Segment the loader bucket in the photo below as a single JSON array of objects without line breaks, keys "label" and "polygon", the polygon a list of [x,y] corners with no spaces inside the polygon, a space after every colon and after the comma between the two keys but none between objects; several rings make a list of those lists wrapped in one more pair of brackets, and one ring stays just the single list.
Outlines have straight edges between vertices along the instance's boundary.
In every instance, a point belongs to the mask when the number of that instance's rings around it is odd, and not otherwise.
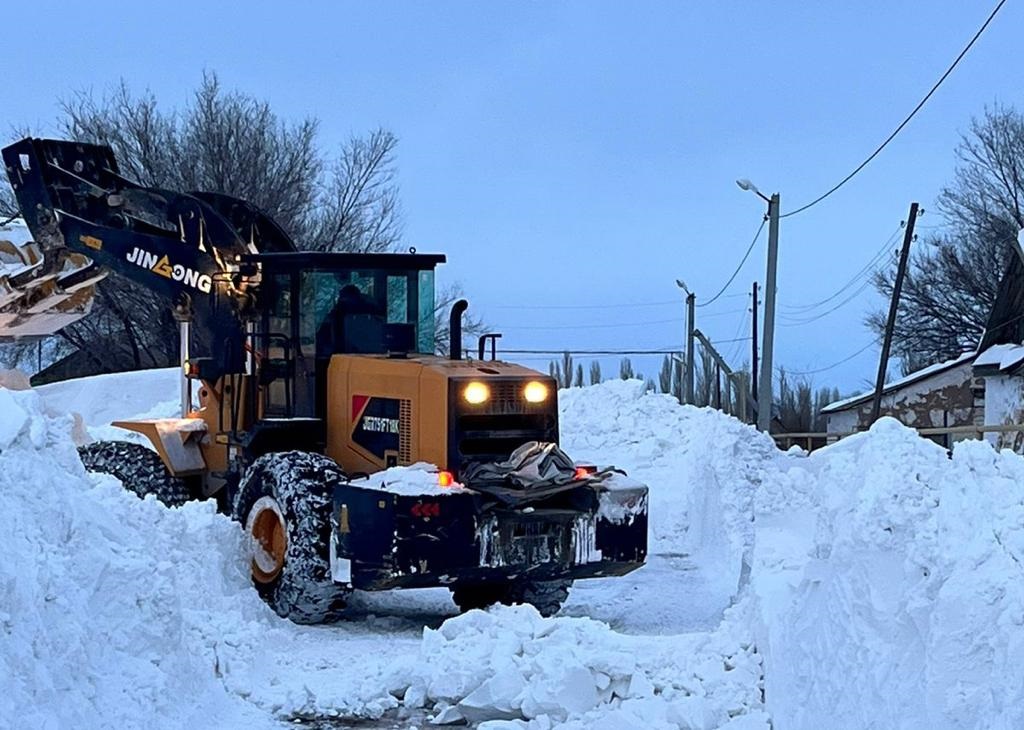
[{"label": "loader bucket", "polygon": [[65,249],[52,251],[45,256],[35,242],[27,239],[27,230],[19,226],[6,226],[0,229],[0,341],[48,336],[86,316],[91,309],[97,284],[106,274],[88,257]]}]

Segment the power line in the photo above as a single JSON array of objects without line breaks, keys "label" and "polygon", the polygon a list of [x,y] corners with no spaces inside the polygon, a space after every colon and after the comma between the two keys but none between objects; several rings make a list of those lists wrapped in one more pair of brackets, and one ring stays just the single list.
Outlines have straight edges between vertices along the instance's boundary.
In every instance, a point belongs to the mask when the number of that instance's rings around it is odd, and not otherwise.
[{"label": "power line", "polygon": [[593,305],[563,305],[553,304],[549,305],[541,304],[519,305],[496,305],[493,309],[511,309],[515,310],[528,309],[617,309],[674,305],[678,305],[680,302],[679,298],[654,302],[622,303],[595,304]]},{"label": "power line", "polygon": [[[868,279],[862,283],[860,287],[847,297],[834,306],[818,314],[802,318],[787,318],[781,325],[786,327],[799,326],[809,324],[819,320],[841,308],[858,297],[872,284],[872,280]],[[885,264],[891,263],[893,257],[891,257]]]},{"label": "power line", "polygon": [[[681,324],[685,322],[684,317],[659,320],[649,320],[638,322],[590,324],[556,325],[516,325],[504,327],[495,327],[496,330],[558,330],[581,329],[601,329],[627,327],[643,327],[670,323]],[[744,309],[736,309],[708,314],[703,318],[714,318],[745,311]]]},{"label": "power line", "polygon": [[504,354],[560,355],[566,352],[572,355],[653,355],[676,354],[680,351],[679,346],[671,349],[625,350],[609,350],[562,348],[555,350],[533,349],[504,349],[498,350]]},{"label": "power line", "polygon": [[506,327],[500,327],[494,328],[500,330],[566,330],[589,329],[601,329],[627,327],[640,327],[672,323],[679,324],[685,322],[685,318],[671,318],[673,319],[656,320],[639,322],[599,324],[537,326],[531,325],[526,325]]},{"label": "power line", "polygon": [[851,360],[870,348],[878,344],[878,340],[873,340],[852,354],[839,361],[827,366],[821,368],[803,371],[786,371],[790,375],[809,375],[824,372],[830,370]]},{"label": "power line", "polygon": [[889,237],[882,246],[862,268],[842,286],[831,295],[821,300],[811,303],[791,305],[783,304],[782,307],[795,313],[804,313],[828,303],[839,296],[856,283],[864,276],[878,269],[876,265],[886,253],[902,229],[902,223]]},{"label": "power line", "polygon": [[[740,334],[748,325],[752,311],[748,308],[744,310],[744,315],[740,319],[739,325],[733,335],[736,344],[731,349],[727,359],[728,362],[735,362],[737,359],[743,347],[742,343],[739,339]],[[744,340],[749,341],[753,338],[748,337]]]},{"label": "power line", "polygon": [[833,187],[817,198],[805,205],[780,216],[781,219],[801,213],[827,198],[842,187],[870,163],[904,128],[937,90],[952,72],[983,33],[1007,0],[1000,0],[982,25],[952,63],[911,112],[887,138],[859,165],[848,175]]},{"label": "power line", "polygon": [[[572,305],[560,304],[527,304],[497,305],[490,308],[506,310],[546,310],[561,309],[570,310],[607,309],[625,309],[645,307],[652,307],[673,305],[678,306],[681,300],[677,298],[668,300],[628,303],[629,302],[617,303]],[[725,294],[723,298],[731,298],[739,296],[746,296],[746,293]],[[704,317],[733,313],[733,309],[728,312],[715,313]]]},{"label": "power line", "polygon": [[745,263],[758,240],[768,218],[766,215],[762,220],[760,225],[745,253],[733,273],[722,287],[710,300],[696,305],[697,308],[708,306],[721,297],[737,276]]}]

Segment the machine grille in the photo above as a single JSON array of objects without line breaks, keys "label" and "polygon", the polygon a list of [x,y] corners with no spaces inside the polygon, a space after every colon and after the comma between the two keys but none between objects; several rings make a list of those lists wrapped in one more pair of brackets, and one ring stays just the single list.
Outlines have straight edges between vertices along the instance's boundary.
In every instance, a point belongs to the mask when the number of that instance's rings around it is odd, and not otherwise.
[{"label": "machine grille", "polygon": [[545,412],[546,404],[532,404],[526,401],[522,393],[525,383],[520,381],[497,381],[490,383],[491,399],[487,410],[492,413],[505,414],[536,413]]},{"label": "machine grille", "polygon": [[412,461],[412,405],[410,400],[402,399],[400,402],[399,425],[399,463],[402,465],[409,465]]}]

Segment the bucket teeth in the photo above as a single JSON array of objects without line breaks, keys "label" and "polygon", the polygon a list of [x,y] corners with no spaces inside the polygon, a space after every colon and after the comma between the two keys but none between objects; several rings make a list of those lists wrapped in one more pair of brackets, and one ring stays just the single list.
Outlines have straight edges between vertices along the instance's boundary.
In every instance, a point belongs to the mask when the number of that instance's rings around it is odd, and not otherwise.
[{"label": "bucket teeth", "polygon": [[0,341],[13,339],[51,335],[87,315],[91,309],[97,285],[107,274],[86,256],[66,250],[52,251],[45,258],[36,242],[28,241],[20,244],[0,238]]}]

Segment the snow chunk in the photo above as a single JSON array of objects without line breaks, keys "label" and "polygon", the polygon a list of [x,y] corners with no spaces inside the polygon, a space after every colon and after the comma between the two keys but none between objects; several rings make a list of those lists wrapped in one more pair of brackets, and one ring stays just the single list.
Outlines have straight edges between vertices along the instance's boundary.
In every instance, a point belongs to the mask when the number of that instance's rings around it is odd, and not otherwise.
[{"label": "snow chunk", "polygon": [[12,391],[0,387],[0,451],[8,447],[21,432],[28,421],[29,415],[19,404]]},{"label": "snow chunk", "polygon": [[409,466],[392,467],[383,471],[372,474],[367,478],[352,481],[354,486],[385,491],[389,493],[407,496],[424,496],[439,497],[468,491],[461,484],[454,482],[450,487],[440,487],[438,481],[439,468],[423,461]]},{"label": "snow chunk", "polygon": [[[426,701],[435,703],[438,715],[433,722],[463,718],[482,727],[621,728],[717,727],[733,716],[761,713],[760,658],[751,646],[737,639],[738,613],[714,634],[663,638],[627,636],[615,633],[604,623],[578,618],[542,618],[532,606],[494,606],[486,612],[473,611],[445,622],[438,630],[425,629],[419,657],[400,670],[410,688],[426,686]],[[689,724],[685,718],[698,719],[700,724]]]}]

